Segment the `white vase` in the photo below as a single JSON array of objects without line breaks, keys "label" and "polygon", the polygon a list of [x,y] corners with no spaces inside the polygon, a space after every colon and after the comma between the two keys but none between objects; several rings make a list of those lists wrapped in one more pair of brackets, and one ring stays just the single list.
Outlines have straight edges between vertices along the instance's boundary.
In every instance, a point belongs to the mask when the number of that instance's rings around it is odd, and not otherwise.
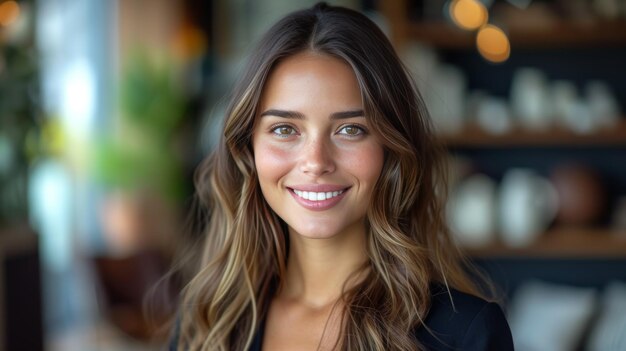
[{"label": "white vase", "polygon": [[503,242],[512,247],[521,247],[529,245],[542,233],[546,230],[555,217],[558,209],[558,195],[552,184],[545,178],[538,175],[532,170],[519,168],[510,170],[506,173],[500,186],[500,231]]},{"label": "white vase", "polygon": [[591,117],[597,126],[603,128],[609,128],[614,126],[618,121],[621,114],[619,104],[610,86],[606,82],[600,81],[591,81],[585,85],[585,95]]},{"label": "white vase", "polygon": [[532,68],[520,68],[515,73],[512,81],[511,94],[510,98],[514,115],[522,126],[529,129],[539,130],[548,128],[552,122],[551,117],[552,112],[549,97],[546,77],[540,70]]},{"label": "white vase", "polygon": [[477,119],[478,123],[482,129],[492,134],[503,134],[507,132],[510,132],[513,126],[507,102],[504,99],[490,96],[482,100],[478,106],[477,111]]},{"label": "white vase", "polygon": [[495,239],[496,225],[497,201],[497,186],[495,181],[485,175],[480,174],[476,174],[459,183],[453,193],[448,207],[450,227],[454,236],[461,245],[467,247],[477,247],[484,246],[490,243]]}]

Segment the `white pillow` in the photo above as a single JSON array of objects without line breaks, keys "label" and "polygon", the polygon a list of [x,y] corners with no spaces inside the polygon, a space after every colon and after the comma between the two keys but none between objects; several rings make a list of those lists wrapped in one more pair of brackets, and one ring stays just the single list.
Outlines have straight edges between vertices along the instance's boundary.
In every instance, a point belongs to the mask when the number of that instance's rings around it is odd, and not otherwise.
[{"label": "white pillow", "polygon": [[581,337],[593,314],[596,303],[596,291],[591,288],[580,288],[533,281],[520,287],[514,297],[510,311],[509,320],[516,351],[568,351],[576,349],[581,341]]}]

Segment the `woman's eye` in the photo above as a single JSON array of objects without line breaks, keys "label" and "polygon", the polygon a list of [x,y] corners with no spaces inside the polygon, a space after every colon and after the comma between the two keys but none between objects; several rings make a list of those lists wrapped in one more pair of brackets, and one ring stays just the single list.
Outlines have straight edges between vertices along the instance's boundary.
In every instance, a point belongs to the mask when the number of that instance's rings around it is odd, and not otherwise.
[{"label": "woman's eye", "polygon": [[347,125],[349,126],[345,126],[340,129],[339,134],[341,134],[349,136],[358,136],[364,134],[364,131],[361,127],[353,125]]},{"label": "woman's eye", "polygon": [[289,126],[278,126],[272,129],[272,133],[273,133],[278,136],[284,137],[296,134],[296,132],[294,128]]}]

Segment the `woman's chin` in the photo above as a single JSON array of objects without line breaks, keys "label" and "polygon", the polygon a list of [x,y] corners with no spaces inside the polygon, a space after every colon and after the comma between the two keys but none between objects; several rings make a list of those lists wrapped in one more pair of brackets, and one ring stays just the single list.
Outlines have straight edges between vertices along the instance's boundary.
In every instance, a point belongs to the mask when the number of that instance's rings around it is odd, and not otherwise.
[{"label": "woman's chin", "polygon": [[298,226],[294,227],[290,226],[290,236],[297,236],[302,238],[315,239],[327,239],[335,237],[339,235],[340,230],[336,228],[323,226],[319,225],[313,225],[309,226]]}]

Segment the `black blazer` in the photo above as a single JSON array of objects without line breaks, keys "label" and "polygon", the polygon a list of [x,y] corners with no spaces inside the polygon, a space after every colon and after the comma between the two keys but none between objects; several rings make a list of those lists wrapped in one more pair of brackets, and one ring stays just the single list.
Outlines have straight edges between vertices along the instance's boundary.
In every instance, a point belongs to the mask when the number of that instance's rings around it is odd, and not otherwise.
[{"label": "black blazer", "polygon": [[[504,351],[513,350],[513,343],[509,326],[501,308],[496,303],[488,302],[480,298],[451,289],[449,295],[447,289],[437,286],[432,289],[432,302],[430,310],[425,320],[425,324],[428,328],[422,326],[415,331],[416,338],[425,349],[434,351],[443,350],[471,350],[482,351],[491,350]],[[263,320],[251,346],[250,351],[261,351],[265,328],[265,320]],[[170,350],[175,350],[176,336],[170,346]]]},{"label": "black blazer", "polygon": [[[491,350],[504,351],[513,350],[513,343],[510,329],[502,310],[498,304],[486,301],[479,298],[450,288],[450,296],[446,288],[437,286],[432,289],[432,302],[430,310],[424,322],[428,329],[422,326],[415,331],[417,340],[428,350],[471,350],[482,351]],[[261,351],[265,327],[264,319],[249,351]]]}]

